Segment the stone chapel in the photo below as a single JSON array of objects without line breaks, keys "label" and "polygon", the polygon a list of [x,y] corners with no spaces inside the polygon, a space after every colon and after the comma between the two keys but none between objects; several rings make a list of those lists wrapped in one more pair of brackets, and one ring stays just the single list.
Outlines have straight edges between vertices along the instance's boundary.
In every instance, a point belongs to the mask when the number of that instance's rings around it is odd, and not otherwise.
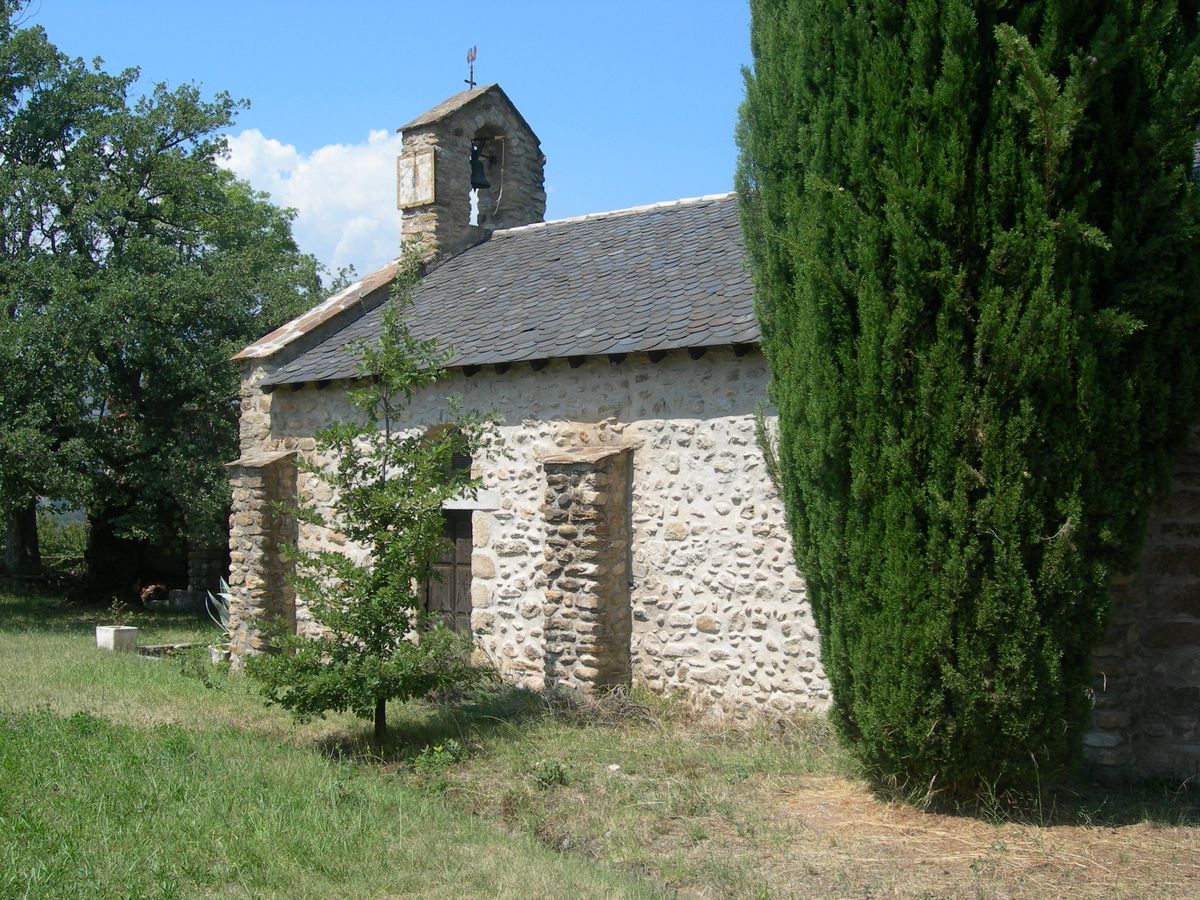
[{"label": "stone chapel", "polygon": [[[637,682],[657,691],[682,691],[714,710],[779,714],[826,707],[830,697],[803,579],[796,570],[783,513],[756,439],[756,414],[767,398],[768,371],[762,353],[734,195],[718,195],[546,222],[541,142],[498,84],[463,91],[403,126],[397,197],[405,240],[421,240],[429,255],[410,313],[410,328],[454,350],[446,382],[414,398],[408,426],[421,432],[445,423],[448,395],[500,415],[499,448],[472,463],[484,486],[475,498],[446,505],[448,549],[426,594],[430,611],[473,636],[478,653],[511,682],[539,689],[562,685],[588,691]],[[280,543],[316,548],[344,544],[342,536],[297,523],[281,510],[298,497],[326,504],[329,490],[296,465],[316,456],[314,434],[331,421],[357,414],[345,392],[357,375],[353,346],[375,335],[398,266],[393,262],[237,353],[241,376],[241,457],[232,464],[231,573],[234,665],[263,647],[254,622],[263,617],[282,620],[302,633],[313,623],[290,589]],[[1140,571],[1115,587],[1112,639],[1097,654],[1096,713],[1087,744],[1092,761],[1113,776],[1200,772],[1200,564],[1184,573],[1179,555],[1200,555],[1200,450],[1182,457],[1173,501],[1155,517]]]}]

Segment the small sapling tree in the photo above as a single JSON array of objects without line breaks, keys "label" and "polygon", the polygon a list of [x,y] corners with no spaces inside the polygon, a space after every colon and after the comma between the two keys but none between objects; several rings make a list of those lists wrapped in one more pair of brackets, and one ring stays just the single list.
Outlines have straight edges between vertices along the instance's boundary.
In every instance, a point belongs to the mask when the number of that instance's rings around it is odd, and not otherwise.
[{"label": "small sapling tree", "polygon": [[376,743],[386,738],[386,701],[412,699],[466,676],[469,669],[464,641],[442,624],[431,622],[420,606],[420,587],[431,575],[433,563],[443,546],[443,502],[476,492],[477,482],[467,470],[454,465],[455,456],[476,454],[488,443],[492,430],[485,416],[465,413],[450,399],[446,427],[427,432],[403,426],[403,415],[413,396],[442,377],[449,353],[434,340],[414,338],[403,318],[420,268],[419,254],[409,246],[403,255],[395,293],[384,313],[379,345],[361,346],[363,386],[349,394],[363,414],[360,422],[337,422],[317,435],[318,459],[332,460],[327,467],[312,461],[304,469],[333,489],[332,512],[305,504],[293,512],[301,520],[341,534],[364,555],[336,550],[306,552],[288,548],[297,568],[292,581],[298,600],[307,605],[318,627],[315,636],[282,635],[277,643],[283,652],[252,658],[247,671],[261,683],[266,697],[303,720],[332,711],[348,711],[373,721]]}]

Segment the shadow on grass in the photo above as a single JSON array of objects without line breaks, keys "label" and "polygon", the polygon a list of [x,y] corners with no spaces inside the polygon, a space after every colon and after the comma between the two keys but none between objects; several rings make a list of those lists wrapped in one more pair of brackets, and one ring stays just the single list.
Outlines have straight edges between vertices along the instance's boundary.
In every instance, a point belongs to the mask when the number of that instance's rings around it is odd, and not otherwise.
[{"label": "shadow on grass", "polygon": [[[113,617],[107,604],[88,604],[66,601],[60,592],[0,593],[0,632],[18,633],[34,631],[52,634],[84,634],[92,632],[97,625],[113,624]],[[213,628],[212,624],[202,611],[161,610],[130,609],[127,624],[147,629],[194,628]]]},{"label": "shadow on grass", "polygon": [[917,791],[908,791],[877,783],[871,785],[875,796],[885,802],[901,802],[936,814],[979,819],[994,824],[1014,824],[1047,828],[1060,827],[1121,827],[1147,823],[1176,827],[1200,827],[1200,787],[1191,780],[1175,781],[1152,779],[1116,786],[1104,784],[1082,771],[1044,787],[1042,791],[1009,791],[999,795],[991,794],[968,800],[948,800]]},{"label": "shadow on grass", "polygon": [[1049,808],[1045,817],[1047,825],[1081,825],[1103,827],[1124,826],[1147,822],[1170,826],[1200,827],[1200,787],[1189,782],[1150,780],[1130,785],[1111,787],[1080,777],[1053,788],[1049,793]]},{"label": "shadow on grass", "polygon": [[445,689],[427,699],[389,707],[388,737],[382,748],[374,743],[367,723],[351,732],[324,738],[317,747],[330,757],[406,766],[451,742],[463,759],[469,757],[486,738],[527,742],[527,726],[538,720],[551,719],[578,727],[617,727],[634,723],[663,725],[653,711],[621,689],[592,698],[566,688],[542,692],[505,684],[491,671],[481,671],[473,683]]},{"label": "shadow on grass", "polygon": [[485,736],[511,736],[513,740],[524,740],[520,725],[549,714],[545,697],[529,690],[506,685],[489,678],[485,682],[454,693],[446,692],[427,701],[415,701],[389,709],[388,738],[382,746],[376,745],[369,734],[370,726],[365,723],[353,732],[329,736],[317,743],[319,751],[332,758],[361,760],[390,765],[408,766],[427,749],[444,745],[452,740],[467,753]]}]

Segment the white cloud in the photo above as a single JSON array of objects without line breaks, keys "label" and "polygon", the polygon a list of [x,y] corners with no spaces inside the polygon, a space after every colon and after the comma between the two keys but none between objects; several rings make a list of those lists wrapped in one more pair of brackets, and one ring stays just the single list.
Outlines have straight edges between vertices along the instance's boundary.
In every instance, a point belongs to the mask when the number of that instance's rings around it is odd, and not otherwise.
[{"label": "white cloud", "polygon": [[371,131],[365,143],[328,145],[303,155],[295,147],[265,136],[255,128],[228,137],[230,154],[223,164],[258,190],[268,193],[276,204],[297,209],[294,232],[301,249],[312,254],[333,270],[352,263],[360,275],[373,271],[397,256],[400,243],[400,215],[395,202],[395,161],[400,149],[400,136],[383,130]]}]

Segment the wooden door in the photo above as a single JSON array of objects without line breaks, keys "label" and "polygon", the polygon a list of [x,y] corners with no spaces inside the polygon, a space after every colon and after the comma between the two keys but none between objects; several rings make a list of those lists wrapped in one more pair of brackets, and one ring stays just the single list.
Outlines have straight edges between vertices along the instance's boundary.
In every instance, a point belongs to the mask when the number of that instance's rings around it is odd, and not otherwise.
[{"label": "wooden door", "polygon": [[434,575],[427,583],[422,592],[426,611],[454,630],[464,632],[470,632],[471,604],[471,567],[472,545],[471,510],[445,510],[444,534],[446,543],[442,554],[433,565]]}]

